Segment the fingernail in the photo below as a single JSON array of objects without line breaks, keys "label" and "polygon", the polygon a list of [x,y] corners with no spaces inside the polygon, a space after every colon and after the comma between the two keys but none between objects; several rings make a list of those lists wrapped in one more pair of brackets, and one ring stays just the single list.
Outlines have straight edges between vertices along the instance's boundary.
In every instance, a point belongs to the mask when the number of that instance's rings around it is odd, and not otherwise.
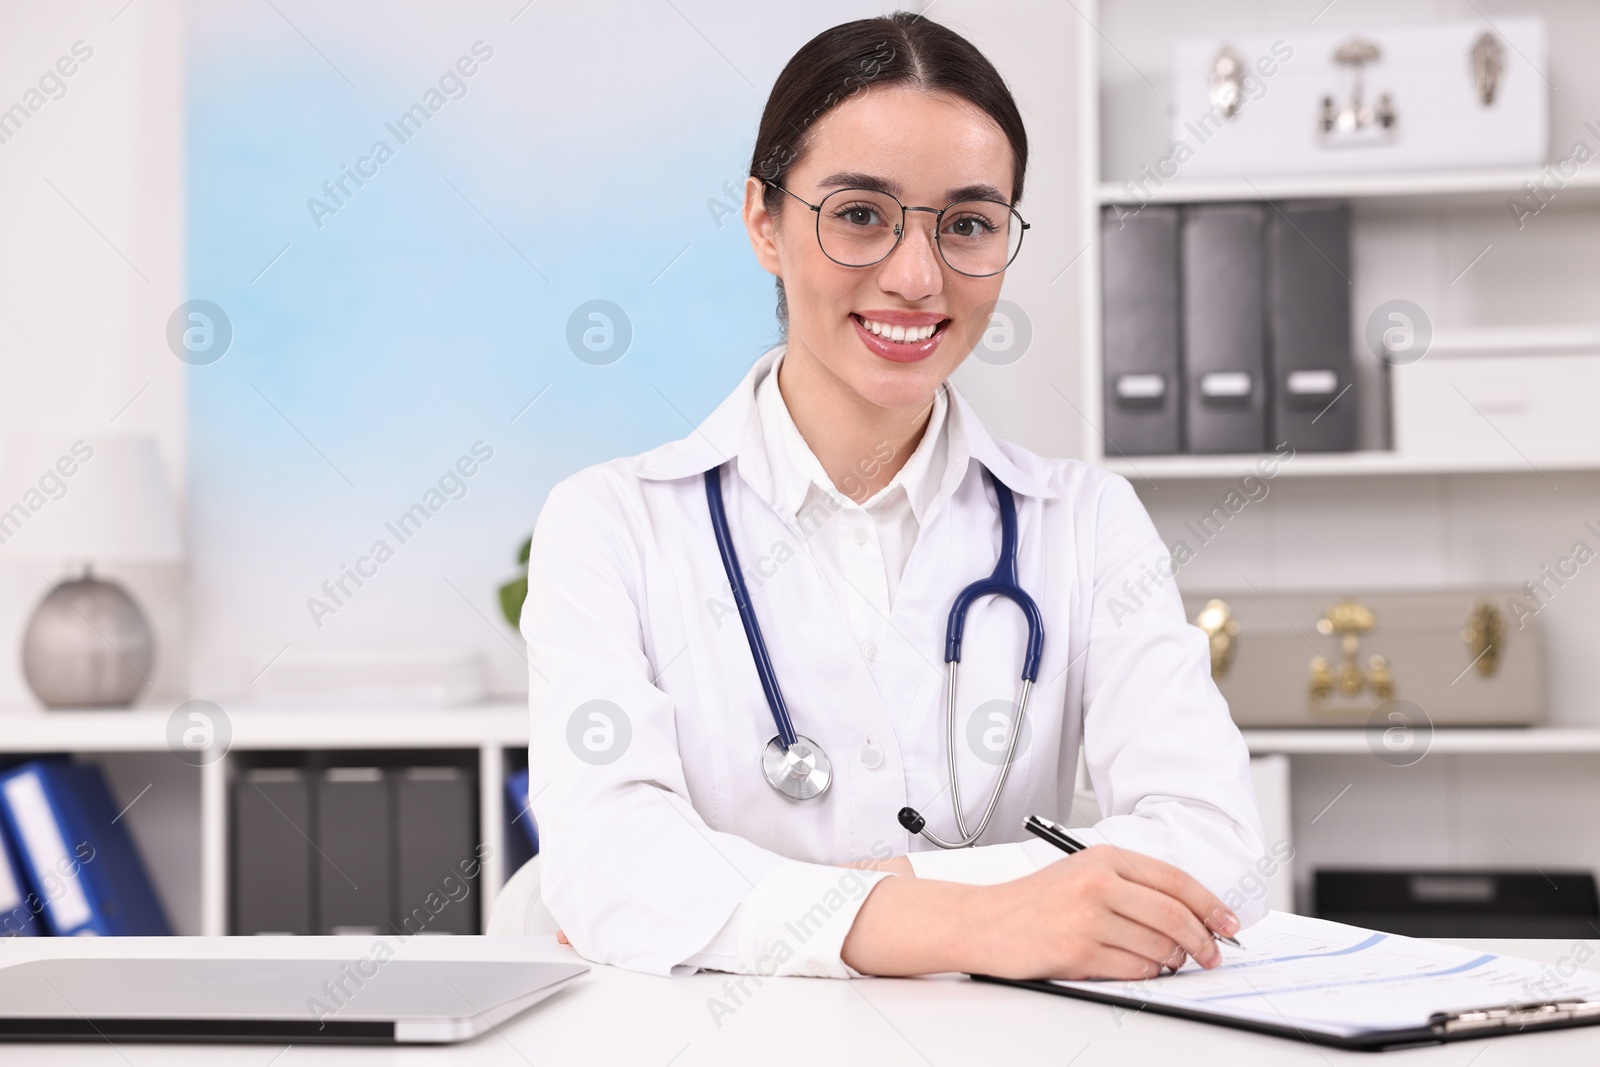
[{"label": "fingernail", "polygon": [[1222,922],[1223,926],[1222,932],[1231,935],[1237,932],[1241,927],[1241,923],[1235,914],[1228,912],[1224,914]]}]

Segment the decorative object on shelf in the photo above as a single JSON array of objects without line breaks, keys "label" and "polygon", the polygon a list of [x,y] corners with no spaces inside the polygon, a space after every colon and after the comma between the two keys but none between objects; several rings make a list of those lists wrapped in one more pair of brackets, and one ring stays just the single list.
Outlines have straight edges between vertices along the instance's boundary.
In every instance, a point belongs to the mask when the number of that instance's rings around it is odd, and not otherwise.
[{"label": "decorative object on shelf", "polygon": [[[1343,597],[1321,592],[1242,591],[1221,596],[1184,596],[1186,613],[1211,637],[1213,676],[1240,727],[1367,727],[1370,716],[1394,699],[1419,707],[1434,726],[1523,726],[1541,721],[1544,711],[1543,638],[1537,615],[1544,601],[1519,588],[1433,591],[1353,591]],[[1219,659],[1219,634],[1227,634],[1227,654]],[[1307,642],[1315,647],[1308,671]]]},{"label": "decorative object on shelf", "polygon": [[1220,114],[1223,119],[1230,119],[1237,114],[1245,100],[1243,85],[1246,69],[1240,56],[1231,46],[1224,44],[1212,62],[1209,79],[1211,104],[1214,112]]},{"label": "decorative object on shelf", "polygon": [[1505,48],[1493,31],[1485,30],[1473,45],[1470,55],[1470,63],[1474,84],[1478,92],[1480,104],[1485,107],[1492,106],[1504,71]]},{"label": "decorative object on shelf", "polygon": [[1365,145],[1392,140],[1396,133],[1397,114],[1391,94],[1386,92],[1379,96],[1376,106],[1368,105],[1365,100],[1365,70],[1368,65],[1378,62],[1382,56],[1382,49],[1371,40],[1358,35],[1338,47],[1332,55],[1336,63],[1350,71],[1349,101],[1340,107],[1331,93],[1322,98],[1319,128],[1321,139],[1330,146]]},{"label": "decorative object on shelf", "polygon": [[498,597],[502,613],[513,629],[520,629],[520,618],[522,607],[526,597],[528,585],[527,573],[531,550],[531,535],[522,544],[517,555],[517,562],[521,569],[521,574],[516,578],[500,586],[498,592]]},{"label": "decorative object on shelf", "polygon": [[1234,616],[1227,602],[1220,599],[1210,599],[1194,618],[1194,622],[1208,635],[1212,678],[1225,678],[1236,651],[1240,624]]},{"label": "decorative object on shelf", "polygon": [[[1479,19],[1396,27],[1358,27],[1359,31],[1314,29],[1276,34],[1222,34],[1179,41],[1173,47],[1170,153],[1129,179],[1135,191],[1158,185],[1166,195],[1183,182],[1207,178],[1247,178],[1256,183],[1275,176],[1348,174],[1543,165],[1549,148],[1549,85],[1539,71],[1545,67],[1546,28],[1538,16],[1497,16],[1491,35]],[[1238,95],[1231,95],[1232,72],[1237,71]]]},{"label": "decorative object on shelf", "polygon": [[1436,331],[1425,358],[1407,363],[1385,361],[1390,388],[1395,455],[1414,460],[1506,462],[1528,470],[1600,455],[1600,422],[1594,415],[1594,398],[1600,394],[1600,328],[1531,328]]},{"label": "decorative object on shelf", "polygon": [[1507,637],[1505,613],[1489,599],[1480,599],[1470,612],[1467,623],[1462,632],[1462,638],[1472,659],[1473,666],[1482,677],[1491,677],[1498,670],[1500,651]]},{"label": "decorative object on shelf", "polygon": [[31,560],[73,566],[75,573],[55,586],[38,605],[25,631],[22,669],[31,689],[45,707],[126,707],[147,687],[155,661],[155,638],[141,607],[121,585],[91,572],[91,564],[176,561],[183,551],[177,520],[155,441],[147,437],[96,437],[72,438],[19,437],[10,441],[0,473],[0,560]]},{"label": "decorative object on shelf", "polygon": [[1369,692],[1372,699],[1379,703],[1393,698],[1395,689],[1393,673],[1386,658],[1379,654],[1371,655],[1364,673],[1358,661],[1360,638],[1376,628],[1377,618],[1369,606],[1354,600],[1344,599],[1329,607],[1317,621],[1317,633],[1339,636],[1341,645],[1342,659],[1336,671],[1322,655],[1314,656],[1311,662],[1310,696],[1315,710],[1323,710],[1335,694],[1352,699]]},{"label": "decorative object on shelf", "polygon": [[386,648],[350,648],[308,649],[292,648],[273,659],[269,667],[260,674],[253,688],[260,701],[286,707],[344,707],[348,708],[449,707],[479,704],[487,694],[485,661],[481,652],[464,649]]}]

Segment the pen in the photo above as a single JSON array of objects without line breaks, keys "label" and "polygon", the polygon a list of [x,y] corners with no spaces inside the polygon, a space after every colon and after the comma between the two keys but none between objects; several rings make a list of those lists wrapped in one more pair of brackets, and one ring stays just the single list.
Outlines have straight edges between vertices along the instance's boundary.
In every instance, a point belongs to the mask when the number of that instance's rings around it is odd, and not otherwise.
[{"label": "pen", "polygon": [[[1069,855],[1084,850],[1086,846],[1065,832],[1059,825],[1048,819],[1035,815],[1029,815],[1024,821],[1024,829],[1051,844]],[[1213,938],[1237,948],[1243,947],[1237,940],[1230,936],[1211,931]]]}]

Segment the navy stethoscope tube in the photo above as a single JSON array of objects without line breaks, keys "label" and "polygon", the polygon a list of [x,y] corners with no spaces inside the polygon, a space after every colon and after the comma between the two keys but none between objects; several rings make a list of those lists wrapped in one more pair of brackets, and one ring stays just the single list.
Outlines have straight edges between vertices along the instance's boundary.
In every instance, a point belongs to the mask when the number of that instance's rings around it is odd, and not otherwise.
[{"label": "navy stethoscope tube", "polygon": [[[950,783],[959,837],[949,842],[927,830],[925,819],[911,807],[900,810],[899,821],[909,832],[918,833],[941,848],[965,847],[975,842],[989,824],[1013,761],[1033,683],[1037,680],[1042,655],[1043,627],[1041,610],[1018,582],[1016,513],[1013,493],[989,472],[985,472],[996,493],[1001,523],[1000,555],[992,574],[965,587],[956,597],[947,620],[945,661],[949,667],[946,719]],[[992,595],[1010,599],[1024,614],[1028,632],[1017,715],[1001,771],[977,828],[969,833],[962,808],[955,757],[955,711],[957,672],[967,611],[977,598]],[[831,780],[831,766],[820,746],[795,731],[750,600],[729,529],[724,505],[720,466],[705,471],[706,496],[715,539],[763,689],[778,732],[763,753],[763,772],[776,790],[795,799],[811,799],[825,792]]]},{"label": "navy stethoscope tube", "polygon": [[958,594],[952,606],[947,623],[945,663],[959,662],[962,637],[968,608],[979,597],[990,595],[1001,596],[1013,600],[1027,619],[1028,637],[1021,678],[1029,682],[1036,682],[1042,657],[1043,631],[1042,615],[1035,602],[1019,585],[1017,567],[1017,525],[1013,493],[990,474],[990,480],[996,492],[1001,522],[1001,551],[994,570],[988,578],[971,583]]},{"label": "navy stethoscope tube", "polygon": [[752,654],[758,675],[778,731],[778,738],[785,749],[794,745],[797,737],[772,665],[769,654],[749,600],[748,591],[737,559],[726,517],[720,479],[720,466],[705,471],[706,494],[715,538]]}]

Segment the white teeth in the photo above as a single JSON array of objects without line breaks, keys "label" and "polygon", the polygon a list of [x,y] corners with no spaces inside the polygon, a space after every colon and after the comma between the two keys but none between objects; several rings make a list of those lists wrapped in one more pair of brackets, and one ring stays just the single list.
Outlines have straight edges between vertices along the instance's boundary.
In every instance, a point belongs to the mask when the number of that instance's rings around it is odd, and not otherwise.
[{"label": "white teeth", "polygon": [[908,327],[900,325],[892,325],[862,318],[861,321],[865,328],[874,334],[898,343],[915,343],[929,338],[938,330],[938,323],[917,327]]}]

